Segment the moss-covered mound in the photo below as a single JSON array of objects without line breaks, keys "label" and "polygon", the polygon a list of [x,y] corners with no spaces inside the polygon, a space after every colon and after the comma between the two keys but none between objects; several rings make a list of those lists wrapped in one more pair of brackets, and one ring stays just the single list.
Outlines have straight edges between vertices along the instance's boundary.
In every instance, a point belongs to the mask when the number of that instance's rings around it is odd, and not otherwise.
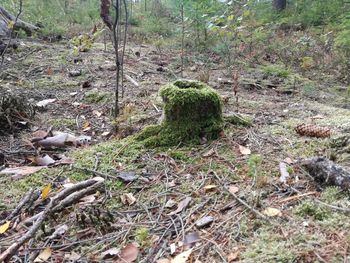
[{"label": "moss-covered mound", "polygon": [[201,138],[206,138],[207,140],[216,139],[222,129],[223,124],[222,109],[222,103],[221,98],[216,91],[205,84],[197,81],[183,80],[179,80],[164,86],[159,90],[164,103],[163,111],[164,115],[164,119],[160,125],[146,127],[136,138],[136,139],[144,142],[147,147],[168,146],[176,145],[183,142],[192,143],[199,143]]}]

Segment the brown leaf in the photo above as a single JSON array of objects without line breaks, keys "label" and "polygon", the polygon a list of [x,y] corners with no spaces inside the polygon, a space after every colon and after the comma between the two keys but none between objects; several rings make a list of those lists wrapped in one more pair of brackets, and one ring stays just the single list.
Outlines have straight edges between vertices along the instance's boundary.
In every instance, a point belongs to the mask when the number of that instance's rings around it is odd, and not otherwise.
[{"label": "brown leaf", "polygon": [[128,245],[124,247],[121,251],[120,256],[121,260],[118,260],[117,263],[129,263],[133,262],[137,259],[139,252],[139,248],[133,244],[128,244]]},{"label": "brown leaf", "polygon": [[263,214],[264,214],[269,217],[282,216],[282,212],[278,209],[270,207],[266,208],[263,212]]},{"label": "brown leaf", "polygon": [[42,251],[40,253],[36,258],[34,261],[35,262],[45,262],[51,257],[52,253],[51,249],[48,247],[46,248]]},{"label": "brown leaf", "polygon": [[192,199],[191,197],[186,197],[185,199],[180,202],[179,203],[177,209],[169,214],[169,215],[173,215],[179,213],[187,207]]},{"label": "brown leaf", "polygon": [[236,186],[232,185],[230,186],[229,187],[229,192],[233,194],[237,194],[235,193],[239,192],[239,188]]},{"label": "brown leaf", "polygon": [[31,143],[32,142],[36,142],[44,139],[49,135],[49,131],[39,130],[35,132],[32,135]]},{"label": "brown leaf", "polygon": [[204,190],[208,192],[208,191],[212,191],[217,189],[217,185],[206,185],[205,187],[204,185]]},{"label": "brown leaf", "polygon": [[239,150],[242,155],[250,155],[251,154],[251,150],[248,148],[241,145],[239,145]]},{"label": "brown leaf", "polygon": [[96,110],[93,110],[92,113],[97,117],[101,117],[102,115],[102,113]]},{"label": "brown leaf", "polygon": [[1,171],[0,170],[0,174],[10,174],[12,175],[12,179],[20,179],[25,177],[29,175],[39,171],[44,168],[46,167],[44,166],[23,166],[21,167],[7,168]]},{"label": "brown leaf", "polygon": [[126,193],[122,194],[120,198],[121,198],[122,203],[125,204],[131,205],[135,203],[136,202],[136,198],[134,197],[132,193]]},{"label": "brown leaf", "polygon": [[181,253],[171,260],[171,263],[186,263],[192,252],[193,248],[191,249],[190,249],[186,251]]},{"label": "brown leaf", "polygon": [[210,149],[210,150],[202,154],[203,157],[209,157],[215,154],[215,150],[214,149]]},{"label": "brown leaf", "polygon": [[239,256],[240,252],[238,251],[234,251],[236,252],[231,252],[228,256],[228,262],[232,262],[237,260]]},{"label": "brown leaf", "polygon": [[53,75],[53,73],[54,73],[52,68],[48,68],[47,71],[47,75]]}]

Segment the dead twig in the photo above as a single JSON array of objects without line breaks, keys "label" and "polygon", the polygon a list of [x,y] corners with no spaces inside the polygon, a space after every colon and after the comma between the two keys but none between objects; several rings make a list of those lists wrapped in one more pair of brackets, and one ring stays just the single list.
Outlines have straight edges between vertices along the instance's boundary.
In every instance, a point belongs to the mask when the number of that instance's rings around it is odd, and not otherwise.
[{"label": "dead twig", "polygon": [[220,178],[215,172],[216,171],[212,171],[212,173],[217,180],[220,185],[232,196],[241,204],[247,208],[260,218],[265,220],[268,221],[268,218],[260,212],[251,206],[243,200],[236,195],[236,194],[229,191],[228,187],[224,184]]}]

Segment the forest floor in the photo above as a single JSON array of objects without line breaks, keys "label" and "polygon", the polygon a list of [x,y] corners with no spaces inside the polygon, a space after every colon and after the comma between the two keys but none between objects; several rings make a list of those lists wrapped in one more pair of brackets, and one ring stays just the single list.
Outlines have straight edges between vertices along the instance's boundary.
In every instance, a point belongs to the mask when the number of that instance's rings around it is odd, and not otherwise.
[{"label": "forest floor", "polygon": [[[138,247],[136,262],[165,262],[191,247],[189,262],[345,262],[350,259],[350,220],[346,213],[331,208],[324,204],[347,208],[350,204],[349,195],[334,187],[322,187],[313,181],[297,163],[300,159],[316,156],[329,156],[333,153],[329,143],[331,139],[309,138],[298,135],[293,129],[299,124],[310,123],[332,128],[336,136],[350,133],[350,111],[345,88],[330,76],[313,73],[307,77],[292,71],[282,76],[263,65],[248,66],[241,72],[237,103],[230,82],[231,74],[215,55],[210,57],[209,83],[224,97],[224,114],[239,113],[253,122],[252,127],[226,124],[224,134],[220,139],[198,146],[186,145],[170,148],[147,149],[133,140],[133,135],[147,125],[157,123],[161,115],[161,106],[157,92],[162,85],[179,77],[179,51],[160,50],[150,45],[130,44],[126,50],[125,73],[137,81],[139,88],[125,79],[125,95],[121,101],[121,116],[112,123],[111,112],[115,74],[112,46],[96,42],[88,52],[73,55],[73,48],[67,42],[53,43],[34,41],[23,41],[17,52],[6,56],[7,68],[1,73],[0,88],[9,89],[35,103],[47,99],[56,99],[37,112],[36,117],[30,124],[31,129],[12,136],[0,136],[0,150],[5,153],[5,164],[11,167],[30,165],[35,152],[30,141],[33,132],[50,128],[77,136],[91,136],[91,143],[78,148],[72,147],[41,152],[51,155],[62,153],[69,157],[73,164],[49,167],[19,179],[13,179],[8,175],[0,175],[0,223],[14,209],[30,188],[41,189],[51,183],[50,197],[61,190],[65,184],[78,182],[99,175],[105,176],[105,189],[50,217],[35,237],[37,242],[29,242],[17,254],[23,258],[44,251],[50,255],[52,262],[113,262],[133,244]],[[188,54],[189,62],[185,67],[184,78],[199,79],[207,66],[192,54]],[[27,230],[25,226],[11,224],[10,228],[0,237],[0,251],[9,246]],[[279,165],[284,161],[290,176],[287,183],[281,183]],[[59,226],[67,226],[62,234],[52,240],[47,238]],[[39,211],[28,210],[21,215],[21,220]],[[130,178],[127,184],[116,177],[122,173]],[[211,222],[201,227],[198,220],[204,218]],[[250,207],[242,206],[233,195],[245,201]],[[74,71],[82,71],[80,76],[69,76]],[[251,210],[262,212],[266,216],[262,218]],[[43,209],[46,200],[42,200],[38,209]],[[185,262],[177,258],[170,262]]]}]

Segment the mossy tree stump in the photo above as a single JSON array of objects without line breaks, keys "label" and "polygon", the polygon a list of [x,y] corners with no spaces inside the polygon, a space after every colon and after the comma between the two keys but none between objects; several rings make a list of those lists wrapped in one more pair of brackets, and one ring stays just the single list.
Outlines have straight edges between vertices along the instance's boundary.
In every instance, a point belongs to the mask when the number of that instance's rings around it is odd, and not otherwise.
[{"label": "mossy tree stump", "polygon": [[183,80],[179,80],[164,86],[159,91],[164,103],[163,111],[164,117],[160,125],[146,127],[135,139],[143,141],[147,147],[168,146],[176,145],[180,143],[199,143],[201,138],[205,138],[208,140],[216,139],[223,127],[222,104],[221,98],[217,92],[205,84],[197,81]]}]

